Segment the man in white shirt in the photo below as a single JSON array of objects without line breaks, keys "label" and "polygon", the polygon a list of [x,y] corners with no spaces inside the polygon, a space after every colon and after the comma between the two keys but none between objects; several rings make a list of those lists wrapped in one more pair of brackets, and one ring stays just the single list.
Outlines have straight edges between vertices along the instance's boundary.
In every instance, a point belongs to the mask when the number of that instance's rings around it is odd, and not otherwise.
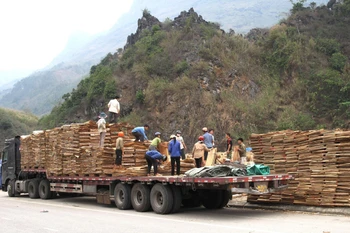
[{"label": "man in white shirt", "polygon": [[109,112],[109,120],[110,118],[109,122],[111,123],[112,122],[117,123],[117,119],[120,111],[120,105],[118,100],[119,98],[119,96],[116,96],[114,99],[110,100],[108,104]]}]

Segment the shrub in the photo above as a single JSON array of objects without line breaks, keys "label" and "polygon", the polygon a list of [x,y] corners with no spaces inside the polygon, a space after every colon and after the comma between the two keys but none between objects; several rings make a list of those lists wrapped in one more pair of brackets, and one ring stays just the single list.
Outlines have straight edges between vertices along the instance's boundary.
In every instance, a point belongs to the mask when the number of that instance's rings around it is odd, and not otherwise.
[{"label": "shrub", "polygon": [[334,39],[318,38],[316,42],[317,48],[317,50],[327,55],[331,56],[332,54],[340,51],[340,45],[338,41]]},{"label": "shrub", "polygon": [[187,64],[186,60],[184,60],[182,61],[177,63],[175,67],[175,72],[178,74],[180,74],[186,71],[189,67],[188,62]]},{"label": "shrub", "polygon": [[142,90],[138,90],[136,93],[136,99],[139,103],[143,104],[145,99],[145,96],[143,91]]},{"label": "shrub", "polygon": [[342,54],[339,52],[332,54],[332,57],[330,59],[330,63],[332,68],[338,71],[342,72],[345,66],[347,61],[347,57]]}]

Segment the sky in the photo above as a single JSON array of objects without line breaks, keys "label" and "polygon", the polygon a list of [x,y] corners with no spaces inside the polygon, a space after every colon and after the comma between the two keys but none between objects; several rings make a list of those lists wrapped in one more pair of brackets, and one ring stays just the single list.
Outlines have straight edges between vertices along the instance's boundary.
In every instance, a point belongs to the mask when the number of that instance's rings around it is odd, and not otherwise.
[{"label": "sky", "polygon": [[97,34],[108,30],[116,23],[119,17],[130,9],[133,0],[12,0],[0,0],[0,28],[1,32],[0,41],[0,85],[8,81],[15,76],[26,76],[36,70],[43,68],[50,63],[52,59],[56,56],[64,49],[69,37],[72,33],[77,31],[84,32],[91,34]]}]

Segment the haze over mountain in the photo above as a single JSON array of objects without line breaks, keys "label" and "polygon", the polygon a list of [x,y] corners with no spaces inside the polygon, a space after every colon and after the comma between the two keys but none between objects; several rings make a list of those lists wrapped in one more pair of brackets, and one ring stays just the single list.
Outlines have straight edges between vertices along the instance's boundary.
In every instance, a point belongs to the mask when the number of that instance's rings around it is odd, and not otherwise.
[{"label": "haze over mountain", "polygon": [[[42,115],[48,113],[61,99],[62,95],[75,88],[77,84],[88,72],[91,66],[97,63],[110,52],[114,53],[119,48],[124,47],[128,35],[135,31],[137,27],[137,20],[142,13],[142,10],[146,8],[161,21],[177,16],[180,11],[187,10],[192,7],[208,21],[218,22],[224,30],[234,29],[238,33],[246,33],[251,29],[257,27],[269,27],[276,23],[290,11],[291,3],[287,0],[254,0],[250,1],[242,0],[219,0],[215,1],[207,0],[178,0],[168,1],[146,0],[135,0],[129,12],[121,17],[115,25],[107,32],[102,34],[90,36],[85,34],[77,33],[73,34],[66,47],[51,63],[48,67],[31,75],[16,83],[12,90],[3,90],[0,94],[0,106],[10,108],[30,111],[37,115]],[[315,2],[319,4],[328,2],[325,0],[316,0]]]}]

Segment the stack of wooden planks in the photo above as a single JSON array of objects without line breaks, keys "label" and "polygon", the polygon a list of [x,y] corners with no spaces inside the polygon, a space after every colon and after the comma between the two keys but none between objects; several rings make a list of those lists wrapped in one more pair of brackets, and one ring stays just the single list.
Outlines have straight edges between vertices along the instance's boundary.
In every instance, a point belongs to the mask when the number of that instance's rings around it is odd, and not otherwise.
[{"label": "stack of wooden planks", "polygon": [[[31,169],[35,168],[46,169],[49,176],[121,176],[125,175],[132,176],[143,176],[147,174],[147,163],[145,159],[145,152],[149,149],[150,142],[135,142],[131,132],[134,127],[127,123],[113,124],[107,124],[107,132],[105,138],[105,142],[103,147],[99,147],[99,142],[100,136],[98,132],[96,122],[89,121],[84,123],[67,125],[44,131],[37,131],[28,136],[22,137],[21,144],[21,165],[22,169]],[[115,143],[120,131],[124,131],[124,154],[122,158],[122,169],[114,169],[115,157]],[[168,156],[168,160],[161,165],[160,171],[165,175],[170,175],[171,169],[170,162],[170,158],[168,154],[168,142],[163,142],[160,146],[160,152]],[[187,159],[181,162],[181,175],[194,166],[192,159]]]},{"label": "stack of wooden planks", "polygon": [[248,202],[274,202],[290,204],[297,204],[319,206],[350,206],[350,131],[336,130],[293,131],[287,130],[288,131],[273,132],[265,134],[252,134],[250,138],[251,145],[255,154],[255,162],[264,164],[269,166],[272,173],[288,173],[294,176],[295,180],[289,181],[289,188],[281,193],[265,195],[249,195]]}]

